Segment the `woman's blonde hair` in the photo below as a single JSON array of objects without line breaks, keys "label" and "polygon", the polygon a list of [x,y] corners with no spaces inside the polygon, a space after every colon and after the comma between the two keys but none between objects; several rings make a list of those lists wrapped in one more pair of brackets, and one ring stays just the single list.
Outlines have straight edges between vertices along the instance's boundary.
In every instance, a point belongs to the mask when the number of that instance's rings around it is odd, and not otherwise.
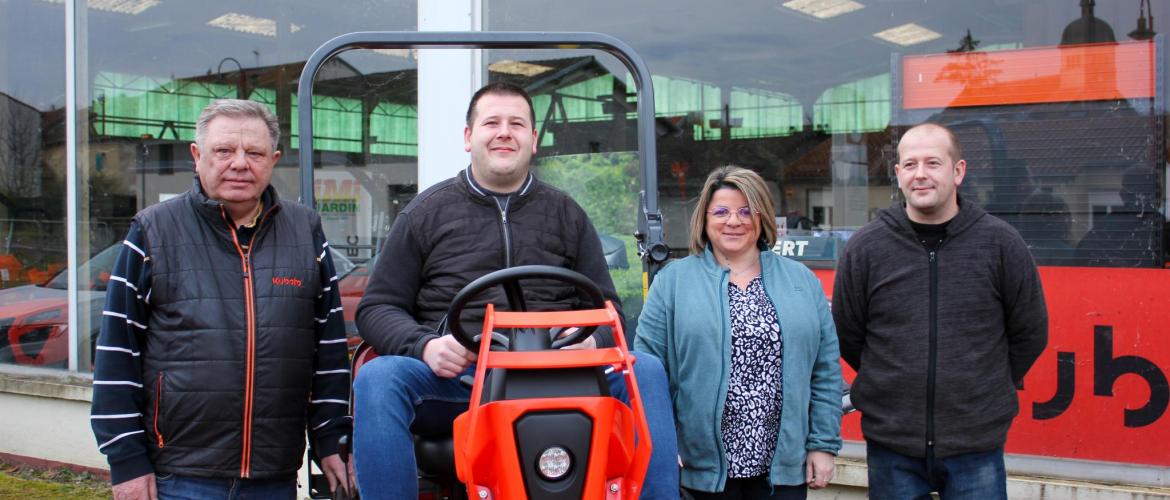
[{"label": "woman's blonde hair", "polygon": [[763,179],[756,172],[737,166],[729,165],[716,169],[707,177],[691,219],[690,252],[697,255],[702,253],[709,241],[705,231],[707,214],[714,193],[721,188],[735,188],[747,198],[749,206],[754,212],[753,223],[760,227],[760,238],[756,245],[762,250],[766,250],[774,246],[776,239],[776,230],[774,202]]}]

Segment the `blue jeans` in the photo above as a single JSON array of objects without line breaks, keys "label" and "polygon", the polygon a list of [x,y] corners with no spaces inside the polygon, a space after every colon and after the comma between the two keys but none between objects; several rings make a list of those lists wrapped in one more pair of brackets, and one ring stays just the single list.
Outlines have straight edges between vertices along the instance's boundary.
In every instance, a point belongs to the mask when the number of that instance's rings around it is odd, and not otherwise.
[{"label": "blue jeans", "polygon": [[930,492],[937,491],[942,500],[1007,500],[1006,477],[1003,448],[982,452],[969,453],[940,459],[934,458],[931,454],[924,458],[907,456],[868,440],[867,451],[869,495],[872,500],[930,499]]},{"label": "blue jeans", "polygon": [[[438,424],[449,430],[455,414],[450,409],[466,410],[471,391],[456,379],[437,377],[426,364],[415,358],[396,356],[381,356],[362,366],[354,383],[354,454],[358,488],[363,499],[417,499],[417,471],[411,435],[412,423]],[[677,499],[679,494],[679,473],[677,463],[677,445],[672,406],[665,372],[660,361],[651,354],[636,352],[635,372],[645,409],[653,449],[642,492],[643,499]],[[612,372],[608,377],[612,396],[628,401],[624,377]],[[441,406],[429,403],[454,403]]]},{"label": "blue jeans", "polygon": [[159,500],[239,500],[296,499],[296,478],[271,480],[228,478],[207,478],[164,474],[156,474],[156,486]]}]

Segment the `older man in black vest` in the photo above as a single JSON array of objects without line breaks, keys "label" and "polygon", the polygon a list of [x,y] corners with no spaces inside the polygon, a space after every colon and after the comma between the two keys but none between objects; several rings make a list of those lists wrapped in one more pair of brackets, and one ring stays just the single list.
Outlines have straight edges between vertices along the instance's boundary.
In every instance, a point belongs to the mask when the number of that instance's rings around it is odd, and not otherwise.
[{"label": "older man in black vest", "polygon": [[349,430],[347,349],[335,272],[319,217],[311,210],[294,202],[280,200],[269,182],[278,157],[279,128],[275,116],[262,104],[240,100],[219,100],[204,109],[197,122],[195,142],[191,147],[196,175],[191,189],[182,195],[142,210],[134,218],[110,280],[96,356],[91,423],[101,451],[109,457],[114,498],[228,498],[232,493],[264,498],[294,498],[308,429],[331,486],[349,488],[348,475],[336,452],[338,437]]}]

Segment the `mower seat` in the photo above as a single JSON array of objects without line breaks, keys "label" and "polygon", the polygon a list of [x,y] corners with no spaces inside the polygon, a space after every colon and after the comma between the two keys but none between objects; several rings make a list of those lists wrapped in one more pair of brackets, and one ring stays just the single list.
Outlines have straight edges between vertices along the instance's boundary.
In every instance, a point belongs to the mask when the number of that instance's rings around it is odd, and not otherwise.
[{"label": "mower seat", "polygon": [[[454,447],[451,426],[428,426],[426,422],[416,421],[411,428],[417,464],[419,471],[428,476],[454,479],[456,475],[454,457]],[[352,364],[352,372],[354,379],[362,366],[378,356],[372,345],[362,342],[355,352]],[[458,412],[452,413],[451,420],[465,409],[458,409]]]},{"label": "mower seat", "polygon": [[426,436],[414,435],[414,446],[417,465],[419,470],[423,475],[437,477],[456,478],[454,445],[452,433],[442,436]]}]

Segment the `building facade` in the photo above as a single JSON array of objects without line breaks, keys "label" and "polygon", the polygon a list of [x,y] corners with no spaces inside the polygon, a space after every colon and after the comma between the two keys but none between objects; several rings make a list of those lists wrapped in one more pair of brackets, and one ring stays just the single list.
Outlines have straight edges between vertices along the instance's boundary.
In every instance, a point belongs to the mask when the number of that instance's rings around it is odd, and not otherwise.
[{"label": "building facade", "polygon": [[[350,321],[374,257],[397,213],[417,192],[468,165],[461,143],[466,98],[483,82],[505,80],[525,86],[534,96],[539,134],[539,176],[573,194],[594,218],[631,320],[641,308],[642,280],[634,234],[640,215],[639,190],[656,191],[672,255],[686,255],[688,215],[708,171],[730,163],[754,169],[768,181],[777,202],[782,237],[774,251],[808,263],[830,288],[836,258],[850,234],[899,197],[893,174],[897,138],[906,127],[926,120],[950,124],[963,143],[970,171],[960,193],[1020,229],[1040,265],[1052,318],[1051,344],[1028,378],[1008,447],[1012,472],[1157,487],[1170,487],[1170,415],[1170,278],[1167,216],[1166,44],[1153,15],[1170,13],[1170,0],[936,0],[553,1],[541,0],[362,0],[329,4],[302,0],[249,2],[153,0],[0,0],[0,289],[0,369],[42,368],[37,376],[84,377],[88,372],[114,254],[135,212],[189,189],[194,168],[187,151],[199,111],[214,98],[237,97],[267,103],[281,120],[283,154],[272,181],[285,198],[305,197],[300,188],[297,82],[306,59],[327,39],[352,31],[593,31],[626,41],[646,61],[654,86],[657,186],[641,186],[636,135],[636,88],[625,67],[611,55],[589,50],[458,50],[391,47],[343,52],[320,68],[314,90],[313,197],[337,256]],[[846,416],[847,454],[863,457],[857,415]]]}]

